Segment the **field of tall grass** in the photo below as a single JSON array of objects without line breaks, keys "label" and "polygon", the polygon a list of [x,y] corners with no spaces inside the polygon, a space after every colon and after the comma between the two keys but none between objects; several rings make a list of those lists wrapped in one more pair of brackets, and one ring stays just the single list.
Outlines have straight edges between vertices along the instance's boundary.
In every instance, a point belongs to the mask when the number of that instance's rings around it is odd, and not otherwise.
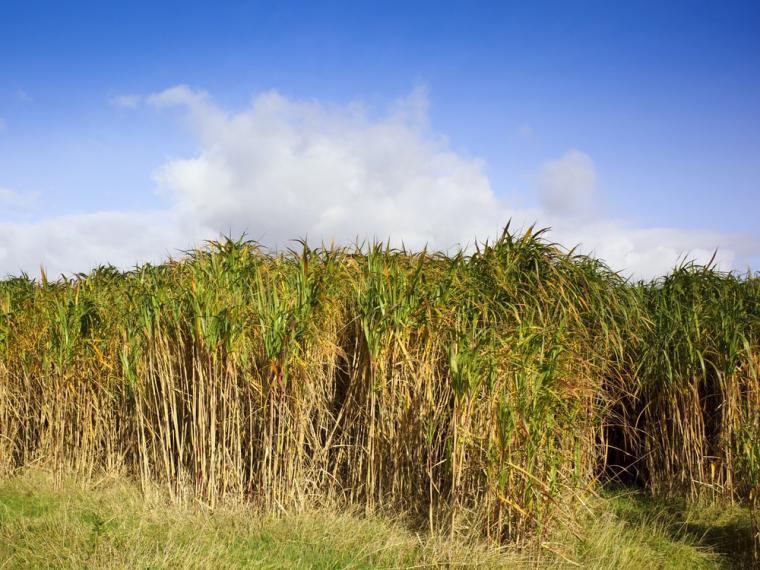
[{"label": "field of tall grass", "polygon": [[723,273],[712,267],[683,264],[667,276],[649,283],[627,281],[598,261],[558,247],[539,231],[516,235],[506,230],[498,241],[453,254],[396,250],[378,243],[349,248],[300,246],[292,251],[271,253],[248,241],[224,239],[158,266],[144,265],[125,273],[106,266],[72,278],[32,280],[25,276],[0,281],[0,474],[9,475],[30,464],[88,477],[105,472],[121,472],[146,488],[161,485],[175,502],[196,501],[207,506],[246,503],[270,512],[299,512],[335,503],[369,514],[403,515],[411,524],[438,534],[475,535],[497,544],[535,545],[557,528],[573,534],[588,498],[604,480],[636,486],[653,494],[700,502],[741,502],[751,508],[757,545],[760,475],[760,276]]}]

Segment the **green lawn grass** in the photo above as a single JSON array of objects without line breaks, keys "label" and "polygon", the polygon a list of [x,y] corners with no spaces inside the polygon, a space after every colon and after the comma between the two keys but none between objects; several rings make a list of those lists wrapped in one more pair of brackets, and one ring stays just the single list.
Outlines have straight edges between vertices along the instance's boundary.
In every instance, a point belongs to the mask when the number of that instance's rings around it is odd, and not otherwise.
[{"label": "green lawn grass", "polygon": [[539,551],[498,550],[481,545],[416,534],[399,521],[324,510],[278,516],[263,515],[241,507],[220,507],[211,512],[198,505],[171,505],[158,493],[143,493],[126,481],[111,477],[88,483],[57,480],[42,471],[31,471],[0,483],[0,568],[421,568],[425,567],[540,568],[581,567],[594,568],[740,568],[749,563],[749,523],[746,512],[739,507],[699,508],[656,502],[627,491],[611,491],[589,502],[590,512],[581,518],[580,538],[562,534],[544,543]]}]

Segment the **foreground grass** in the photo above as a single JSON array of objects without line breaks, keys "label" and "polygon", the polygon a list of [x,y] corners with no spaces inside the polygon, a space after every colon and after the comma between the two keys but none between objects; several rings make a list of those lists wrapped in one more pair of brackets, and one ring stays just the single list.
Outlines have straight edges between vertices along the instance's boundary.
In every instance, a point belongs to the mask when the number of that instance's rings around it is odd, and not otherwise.
[{"label": "foreground grass", "polygon": [[420,536],[396,521],[324,511],[285,515],[278,517],[257,514],[240,507],[221,507],[209,512],[197,507],[169,505],[158,493],[147,497],[126,481],[109,477],[93,483],[59,482],[37,470],[0,484],[0,568],[240,568],[409,568],[414,567],[555,568],[579,565],[592,568],[724,568],[748,566],[749,529],[746,513],[739,508],[689,508],[675,504],[658,504],[633,493],[612,492],[590,504],[595,515],[587,515],[579,537],[559,536],[543,544],[540,552],[519,552]]},{"label": "foreground grass", "polygon": [[32,473],[0,485],[0,567],[113,568],[224,568],[247,567],[274,568],[348,568],[401,567],[475,564],[489,567],[503,565],[503,553],[483,548],[449,545],[440,540],[424,540],[393,522],[332,512],[321,511],[277,517],[255,513],[240,507],[219,507],[212,512],[196,507],[170,505],[158,495],[145,497],[134,487],[120,480],[108,479],[87,486],[70,482],[56,484],[48,475]]}]

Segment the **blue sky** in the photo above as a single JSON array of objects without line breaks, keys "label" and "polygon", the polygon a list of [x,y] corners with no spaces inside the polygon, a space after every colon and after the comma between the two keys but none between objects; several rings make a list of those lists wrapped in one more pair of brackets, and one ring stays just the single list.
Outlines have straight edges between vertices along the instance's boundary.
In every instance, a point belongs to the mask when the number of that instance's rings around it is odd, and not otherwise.
[{"label": "blue sky", "polygon": [[[327,239],[366,231],[446,246],[471,235],[451,230],[461,210],[469,233],[500,223],[488,211],[554,226],[563,242],[581,242],[619,268],[643,275],[658,273],[673,255],[691,254],[700,259],[716,246],[726,251],[725,267],[759,266],[760,252],[757,224],[760,204],[760,5],[756,2],[492,2],[317,3],[193,2],[130,3],[5,1],[0,12],[0,273],[46,265],[61,271],[82,270],[101,261],[122,264],[152,258],[227,228],[277,240],[307,234]],[[398,154],[377,150],[379,126],[404,139],[425,167],[419,173]],[[308,157],[339,156],[355,167],[297,179],[291,172],[318,168]],[[318,181],[347,188],[322,200],[302,200],[316,210],[289,215],[288,206],[308,192],[321,192]],[[92,222],[105,211],[130,222],[114,226],[115,242],[99,248],[106,240]],[[129,234],[163,217],[172,228],[132,247]],[[389,221],[360,227],[344,220],[371,218],[351,211],[352,203],[373,213],[382,203]],[[251,101],[275,90],[288,110],[251,112]],[[415,222],[429,213],[422,203],[425,196],[445,210],[417,233]],[[274,170],[272,150],[291,143],[287,173]],[[420,182],[397,194],[388,186],[396,171]],[[154,96],[179,85],[187,86],[179,98],[157,104]],[[415,102],[399,128],[393,111],[400,100]],[[356,183],[375,188],[374,198],[356,202]],[[273,211],[266,211],[269,193],[290,196]],[[227,209],[211,206],[216,184]],[[233,126],[248,119],[258,124],[247,130]],[[223,127],[212,119],[219,113],[230,119]],[[356,106],[361,106],[362,120],[351,122]],[[300,104],[316,105],[305,116]],[[603,247],[623,239],[618,250]]]}]

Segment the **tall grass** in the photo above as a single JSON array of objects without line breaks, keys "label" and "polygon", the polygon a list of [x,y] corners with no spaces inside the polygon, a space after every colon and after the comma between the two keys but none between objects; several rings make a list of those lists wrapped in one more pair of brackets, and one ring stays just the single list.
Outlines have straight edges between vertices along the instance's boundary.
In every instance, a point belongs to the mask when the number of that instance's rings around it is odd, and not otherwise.
[{"label": "tall grass", "polygon": [[629,476],[658,493],[685,493],[695,498],[757,501],[760,479],[760,356],[760,280],[689,265],[654,283],[630,284],[596,260],[566,252],[534,231],[517,237],[506,230],[500,238],[470,254],[413,253],[376,243],[349,248],[311,248],[304,242],[296,250],[271,254],[250,242],[226,239],[159,266],[144,265],[124,274],[105,266],[85,275],[37,282],[24,276],[0,282],[0,471],[40,462],[58,470],[90,474],[103,469],[124,471],[145,485],[163,484],[176,500],[191,498],[213,506],[220,500],[246,501],[275,512],[339,501],[370,513],[402,512],[437,532],[476,532],[496,542],[523,542],[544,536],[558,523],[573,531],[576,505],[601,476]]}]

